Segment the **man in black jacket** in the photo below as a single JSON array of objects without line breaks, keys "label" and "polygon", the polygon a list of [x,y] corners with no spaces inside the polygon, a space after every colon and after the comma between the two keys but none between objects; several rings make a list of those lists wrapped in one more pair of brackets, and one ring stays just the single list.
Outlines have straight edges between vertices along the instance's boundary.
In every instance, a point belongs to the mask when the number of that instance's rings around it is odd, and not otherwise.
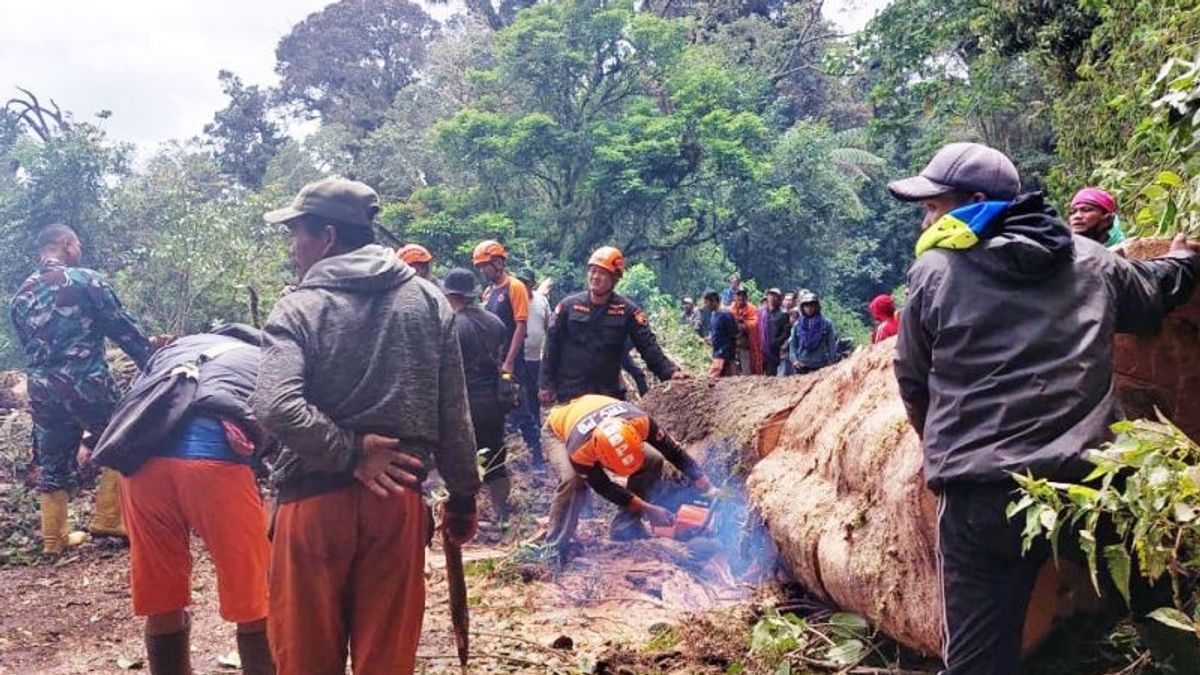
[{"label": "man in black jacket", "polygon": [[897,199],[922,203],[925,213],[915,261],[909,271],[908,298],[901,321],[894,367],[909,419],[923,440],[926,484],[939,495],[938,557],[945,605],[945,674],[1019,673],[1022,624],[1037,573],[1050,554],[1042,547],[1021,555],[1021,523],[1009,521],[1004,512],[1015,486],[1010,477],[1014,472],[1057,480],[1081,480],[1089,470],[1084,452],[1104,441],[1117,412],[1112,369],[1113,333],[1156,331],[1164,314],[1189,299],[1200,267],[1197,245],[1179,236],[1166,258],[1132,262],[1111,254],[1100,244],[1072,234],[1039,193],[1021,195],[1017,170],[1003,153],[979,144],[957,143],[942,148],[919,176],[893,182],[888,188]]},{"label": "man in black jacket", "polygon": [[505,447],[505,417],[510,409],[502,404],[498,395],[502,363],[510,343],[506,326],[500,318],[478,305],[474,275],[467,269],[457,268],[448,271],[441,286],[456,315],[454,327],[461,348],[470,412],[478,455],[483,463],[483,482],[490,495],[498,527],[504,528],[508,523],[511,482],[507,470],[507,453]]},{"label": "man in black jacket", "polygon": [[541,369],[539,398],[543,404],[564,403],[585,394],[599,394],[625,399],[625,390],[620,380],[621,363],[628,337],[652,372],[661,380],[687,378],[687,374],[664,354],[650,328],[647,315],[636,303],[614,292],[614,287],[624,273],[625,262],[620,250],[606,246],[595,251],[588,261],[587,274],[588,290],[564,298],[556,307],[545,345]]},{"label": "man in black jacket", "polygon": [[783,295],[779,288],[772,288],[767,291],[766,323],[764,351],[763,359],[764,365],[763,375],[772,377],[777,375],[783,347],[789,337],[791,327],[787,313],[782,307]]}]

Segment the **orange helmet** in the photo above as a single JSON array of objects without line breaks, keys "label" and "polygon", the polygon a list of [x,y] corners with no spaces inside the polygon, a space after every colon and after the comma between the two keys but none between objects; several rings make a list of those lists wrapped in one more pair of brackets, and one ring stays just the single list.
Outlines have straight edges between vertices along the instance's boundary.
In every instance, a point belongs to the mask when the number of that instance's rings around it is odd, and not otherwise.
[{"label": "orange helmet", "polygon": [[588,266],[594,265],[606,270],[613,274],[617,279],[621,278],[625,270],[625,262],[623,254],[619,249],[609,246],[605,246],[596,250],[591,256],[588,261]]},{"label": "orange helmet", "polygon": [[644,461],[643,438],[633,423],[619,418],[608,418],[597,425],[592,434],[597,456],[603,467],[621,476],[629,476],[640,469]]},{"label": "orange helmet", "polygon": [[486,240],[479,243],[475,248],[472,257],[473,264],[478,265],[490,262],[497,257],[507,259],[508,255],[506,250],[503,245],[494,240]]},{"label": "orange helmet", "polygon": [[431,263],[433,258],[430,252],[425,248],[418,244],[408,244],[397,250],[397,257],[402,261],[409,264],[420,263]]}]

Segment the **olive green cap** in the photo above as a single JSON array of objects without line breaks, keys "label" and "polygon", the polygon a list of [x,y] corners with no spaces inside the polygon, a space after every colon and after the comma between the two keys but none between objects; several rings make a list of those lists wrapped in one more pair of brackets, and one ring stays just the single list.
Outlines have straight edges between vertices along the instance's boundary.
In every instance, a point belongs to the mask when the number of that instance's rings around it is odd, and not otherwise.
[{"label": "olive green cap", "polygon": [[264,220],[269,223],[285,223],[301,216],[308,215],[329,219],[340,224],[370,228],[380,209],[378,196],[374,189],[361,182],[334,177],[329,177],[306,185],[299,192],[289,206],[265,213]]}]

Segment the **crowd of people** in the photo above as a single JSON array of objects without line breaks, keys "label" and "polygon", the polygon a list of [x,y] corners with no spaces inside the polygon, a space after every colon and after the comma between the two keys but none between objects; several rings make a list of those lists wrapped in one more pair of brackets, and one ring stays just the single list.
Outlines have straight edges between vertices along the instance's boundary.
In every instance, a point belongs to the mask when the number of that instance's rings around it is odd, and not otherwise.
[{"label": "crowd of people", "polygon": [[[832,321],[823,313],[819,295],[807,289],[784,293],[779,288],[769,288],[754,305],[739,275],[732,275],[728,286],[720,292],[709,290],[702,295],[702,304],[697,307],[692,297],[684,297],[679,320],[695,330],[713,349],[709,376],[716,377],[744,375],[784,376],[810,373],[837,362],[853,349],[852,341],[840,338]],[[898,331],[895,304],[889,295],[880,295],[870,302],[869,309],[877,324],[872,333],[872,343],[895,336]]]},{"label": "crowd of people", "polygon": [[[343,673],[349,657],[356,675],[413,672],[424,607],[423,561],[435,522],[423,486],[435,470],[445,488],[439,521],[446,543],[461,546],[477,533],[476,493],[485,488],[501,531],[512,511],[506,429],[523,436],[535,468],[548,464],[558,479],[543,542],[566,550],[590,491],[618,506],[610,537],[622,541],[649,536],[646,525],[670,525],[673,515],[654,501],[665,461],[673,464],[699,494],[713,499],[718,491],[669,431],[628,398],[622,375],[633,349],[660,381],[691,377],[661,349],[643,308],[614,290],[627,265],[620,250],[604,245],[587,259],[583,290],[551,304],[549,279],[536,288],[533,270],[510,271],[510,253],[499,240],[478,242],[468,267],[452,267],[435,283],[432,254],[418,243],[392,250],[374,243],[379,196],[363,183],[331,177],[305,186],[290,204],[263,217],[288,230],[291,258],[301,279],[280,298],[262,329],[236,325],[177,339],[147,337],[100,274],[81,266],[83,245],[71,227],[51,224],[38,235],[39,266],[14,297],[9,313],[27,358],[45,554],[56,555],[87,537],[68,528],[67,496],[82,462],[105,466],[92,533],[129,536],[133,611],[144,618],[148,664],[154,675],[190,674],[190,532],[202,538],[216,567],[221,617],[234,624],[243,673]],[[902,311],[884,294],[870,302],[876,343],[897,335],[895,369],[902,399],[925,451],[925,481],[940,498],[937,550],[944,595],[947,673],[1017,672],[1023,613],[1047,547],[1021,551],[1020,525],[1003,517],[1015,473],[1078,481],[1085,451],[1104,439],[1117,411],[1112,388],[1112,337],[1115,330],[1148,332],[1190,295],[1200,269],[1200,246],[1179,236],[1165,258],[1131,262],[1104,247],[1121,237],[1112,195],[1091,187],[1076,195],[1065,224],[1038,194],[1021,194],[1017,170],[1001,152],[976,144],[951,144],[920,175],[888,185],[896,199],[922,203],[925,215]],[[815,292],[768,290],[756,306],[735,276],[727,289],[704,292],[700,306],[685,298],[682,318],[712,345],[711,376],[808,374],[836,362],[846,351]],[[142,372],[122,399],[104,358],[106,337],[126,352]],[[255,474],[267,471],[273,499],[269,519]]]}]

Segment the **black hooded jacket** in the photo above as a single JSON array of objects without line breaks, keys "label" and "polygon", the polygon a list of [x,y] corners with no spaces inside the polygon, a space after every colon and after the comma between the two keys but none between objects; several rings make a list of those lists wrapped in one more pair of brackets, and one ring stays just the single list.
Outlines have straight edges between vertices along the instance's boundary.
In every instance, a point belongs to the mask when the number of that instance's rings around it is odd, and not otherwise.
[{"label": "black hooded jacket", "polygon": [[1061,480],[1079,479],[1089,471],[1083,454],[1106,439],[1117,414],[1112,371],[1112,340],[1115,332],[1150,333],[1159,329],[1163,314],[1187,301],[1200,271],[1200,256],[1179,252],[1156,260],[1134,261],[1121,258],[1095,242],[1073,235],[1039,194],[1021,196],[1000,215],[979,244],[967,250],[931,249],[912,264],[908,279],[909,298],[902,314],[894,368],[909,418],[924,442],[926,483],[935,490],[955,482],[1000,482],[1014,472]]}]

